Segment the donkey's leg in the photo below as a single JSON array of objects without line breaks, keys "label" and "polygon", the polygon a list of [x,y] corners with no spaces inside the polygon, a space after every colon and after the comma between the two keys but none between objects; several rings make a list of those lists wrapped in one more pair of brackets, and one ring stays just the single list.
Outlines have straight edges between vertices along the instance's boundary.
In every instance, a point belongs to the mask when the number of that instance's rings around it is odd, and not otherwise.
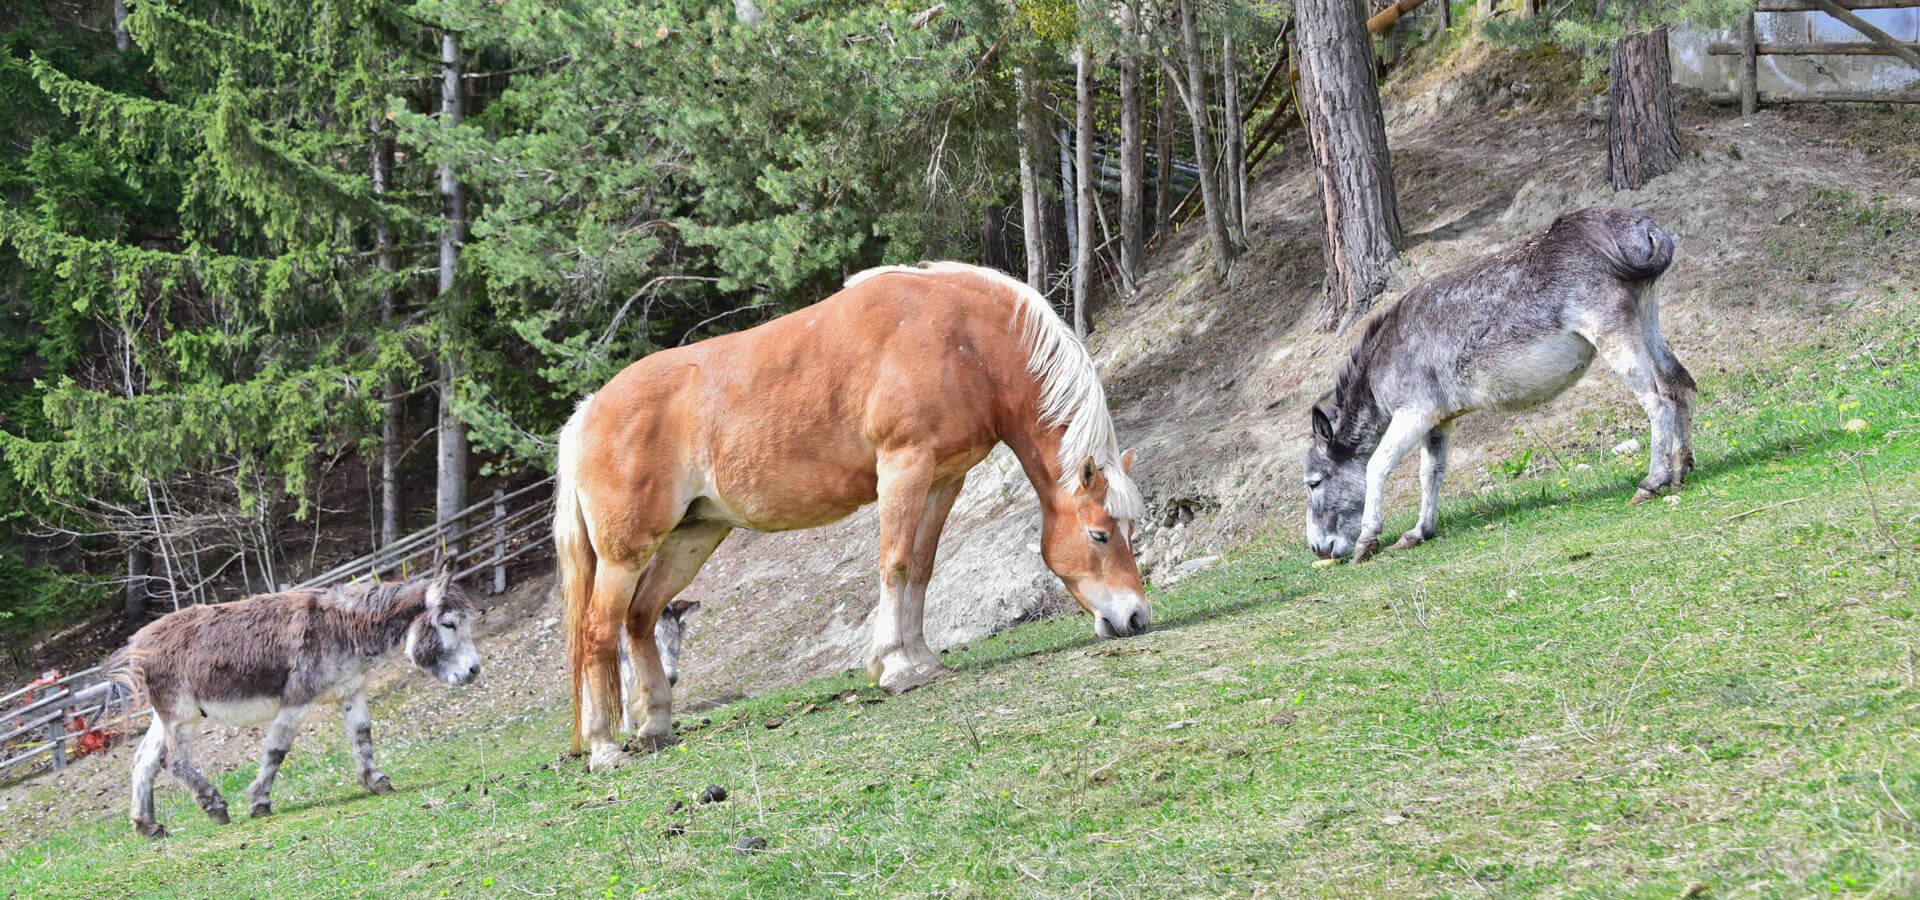
[{"label": "donkey's leg", "polygon": [[657,748],[672,742],[671,689],[658,650],[654,630],[662,611],[696,576],[701,567],[730,532],[732,527],[714,522],[685,523],[668,534],[657,549],[640,582],[626,619],[626,645],[632,679],[626,683],[625,715],[639,727],[638,737]]},{"label": "donkey's leg", "polygon": [[354,691],[341,702],[343,723],[349,734],[352,744],[357,777],[365,788],[375,794],[388,794],[394,790],[388,777],[377,765],[374,752],[371,720],[364,688]]},{"label": "donkey's leg", "polygon": [[936,677],[948,671],[927,643],[924,634],[926,590],[935,566],[938,545],[944,525],[964,484],[964,474],[949,485],[935,487],[928,495],[914,539],[911,574],[907,589],[902,627],[906,655],[917,666],[930,667]]},{"label": "donkey's leg", "polygon": [[1632,502],[1638,504],[1650,499],[1660,491],[1676,483],[1676,471],[1673,467],[1677,413],[1677,405],[1670,393],[1664,391],[1658,374],[1654,346],[1642,332],[1606,331],[1602,330],[1589,337],[1608,364],[1627,384],[1649,416],[1651,425],[1651,445],[1649,449],[1649,474],[1639,485]]},{"label": "donkey's leg", "polygon": [[1662,393],[1672,398],[1676,409],[1674,442],[1671,452],[1671,465],[1675,473],[1675,484],[1683,483],[1695,464],[1692,445],[1692,423],[1697,387],[1692,375],[1673,355],[1663,339],[1657,338],[1655,360]]},{"label": "donkey's leg", "polygon": [[287,706],[278,711],[268,729],[258,774],[245,791],[245,799],[249,802],[251,816],[257,818],[271,815],[271,792],[273,783],[302,721],[310,710],[309,706]]},{"label": "donkey's leg", "polygon": [[620,691],[617,649],[633,598],[644,568],[645,555],[640,565],[616,563],[604,557],[597,560],[592,593],[584,624],[574,639],[584,641],[586,661],[581,688],[581,729],[590,751],[589,770],[596,772],[609,771],[625,761],[620,746],[615,740],[614,728],[619,720]]},{"label": "donkey's leg", "polygon": [[928,683],[941,673],[913,659],[907,650],[907,616],[908,588],[914,577],[915,539],[928,503],[934,467],[931,455],[921,451],[890,452],[882,456],[877,465],[880,518],[881,593],[876,611],[868,672],[889,692],[898,694]]},{"label": "donkey's leg", "polygon": [[138,833],[148,837],[158,838],[167,836],[166,829],[156,822],[153,793],[153,781],[164,760],[168,729],[166,723],[156,714],[134,757],[131,776],[131,818]]},{"label": "donkey's leg", "polygon": [[179,722],[172,726],[167,751],[170,772],[194,793],[196,802],[215,823],[224,825],[230,822],[226,801],[207,777],[192,766],[189,747],[195,722]]},{"label": "donkey's leg", "polygon": [[1352,560],[1353,564],[1363,562],[1379,550],[1379,535],[1384,525],[1384,491],[1390,474],[1407,452],[1424,438],[1435,423],[1435,416],[1424,410],[1404,410],[1395,413],[1378,446],[1368,461],[1365,500],[1361,527]]},{"label": "donkey's leg", "polygon": [[1422,494],[1419,521],[1415,528],[1404,533],[1392,549],[1408,549],[1432,538],[1437,532],[1437,510],[1440,493],[1446,472],[1451,424],[1441,424],[1430,430],[1421,445],[1422,454],[1420,476]]}]

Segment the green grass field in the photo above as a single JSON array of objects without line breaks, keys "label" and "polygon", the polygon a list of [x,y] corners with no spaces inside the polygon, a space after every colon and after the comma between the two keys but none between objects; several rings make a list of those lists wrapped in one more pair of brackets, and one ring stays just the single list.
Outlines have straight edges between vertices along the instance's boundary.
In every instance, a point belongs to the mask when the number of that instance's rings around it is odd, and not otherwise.
[{"label": "green grass field", "polygon": [[[1696,476],[1679,496],[1631,509],[1625,502],[1645,458],[1593,456],[1445,507],[1439,540],[1359,566],[1313,569],[1289,522],[1213,571],[1154,593],[1156,630],[1130,642],[1095,642],[1083,618],[1046,620],[948,655],[955,677],[896,699],[849,678],[812,683],[704,713],[676,747],[603,777],[561,759],[563,713],[431,743],[387,743],[386,765],[401,793],[373,798],[351,783],[340,737],[300,745],[277,792],[278,818],[214,827],[165,779],[162,812],[176,836],[158,844],[134,836],[123,820],[86,824],[0,860],[0,889],[25,896],[200,895],[793,895],[1534,894],[1920,893],[1920,595],[1920,334],[1912,324],[1880,322],[1735,376],[1703,377]],[[724,804],[694,802],[708,783],[732,791]],[[252,775],[250,766],[224,779],[231,799]],[[764,838],[765,852],[735,852],[746,836]],[[1396,535],[1414,512],[1403,506],[1388,524]]]}]

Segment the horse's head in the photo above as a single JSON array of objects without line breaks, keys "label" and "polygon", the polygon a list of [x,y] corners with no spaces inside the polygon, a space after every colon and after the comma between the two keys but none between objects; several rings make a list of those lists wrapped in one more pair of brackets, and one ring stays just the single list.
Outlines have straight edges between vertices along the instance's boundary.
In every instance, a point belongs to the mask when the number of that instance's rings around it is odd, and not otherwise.
[{"label": "horse's head", "polygon": [[424,611],[411,623],[406,640],[406,655],[415,665],[437,678],[456,685],[467,685],[476,678],[480,669],[479,655],[472,636],[472,624],[477,616],[476,607],[463,589],[452,582],[452,566],[447,562],[442,565],[427,587]]},{"label": "horse's head", "polygon": [[[1046,564],[1063,581],[1073,599],[1095,617],[1095,633],[1102,638],[1128,637],[1146,632],[1150,624],[1150,614],[1133,550],[1136,511],[1131,481],[1115,486],[1090,455],[1080,465],[1074,491],[1065,494],[1061,509],[1045,518],[1042,551]],[[1128,479],[1134,453],[1130,450],[1122,455],[1118,479]],[[1126,503],[1110,503],[1110,493],[1124,493]]]},{"label": "horse's head", "polygon": [[654,634],[657,648],[669,685],[677,684],[679,659],[685,630],[685,617],[701,607],[699,601],[673,600],[663,609],[655,625]]},{"label": "horse's head", "polygon": [[1305,531],[1310,548],[1321,558],[1347,557],[1355,551],[1365,503],[1367,454],[1354,444],[1339,437],[1335,425],[1339,415],[1333,393],[1329,392],[1312,409],[1312,443],[1305,460],[1304,477],[1308,495],[1308,517]]}]

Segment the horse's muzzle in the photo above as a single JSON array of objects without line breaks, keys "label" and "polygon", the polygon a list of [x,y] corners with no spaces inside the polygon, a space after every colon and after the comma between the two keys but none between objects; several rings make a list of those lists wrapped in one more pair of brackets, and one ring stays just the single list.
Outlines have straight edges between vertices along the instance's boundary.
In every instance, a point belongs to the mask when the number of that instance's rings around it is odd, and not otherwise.
[{"label": "horse's muzzle", "polygon": [[1100,605],[1095,611],[1095,632],[1099,637],[1110,639],[1136,636],[1150,630],[1151,611],[1142,599],[1132,596],[1124,596]]}]

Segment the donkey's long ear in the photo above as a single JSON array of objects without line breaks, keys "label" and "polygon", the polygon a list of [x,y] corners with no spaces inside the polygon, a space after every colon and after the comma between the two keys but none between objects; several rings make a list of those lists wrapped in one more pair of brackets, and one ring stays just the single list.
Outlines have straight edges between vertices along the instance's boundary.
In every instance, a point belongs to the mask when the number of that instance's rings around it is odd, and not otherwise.
[{"label": "donkey's long ear", "polygon": [[667,608],[675,617],[684,617],[700,608],[700,601],[674,600],[669,603]]},{"label": "donkey's long ear", "polygon": [[1331,444],[1333,440],[1333,425],[1328,415],[1321,405],[1316,405],[1312,410],[1312,426],[1315,439],[1324,444]]},{"label": "donkey's long ear", "polygon": [[431,608],[437,608],[441,606],[444,600],[445,594],[452,581],[454,573],[452,556],[448,555],[442,558],[428,587],[425,604]]}]

